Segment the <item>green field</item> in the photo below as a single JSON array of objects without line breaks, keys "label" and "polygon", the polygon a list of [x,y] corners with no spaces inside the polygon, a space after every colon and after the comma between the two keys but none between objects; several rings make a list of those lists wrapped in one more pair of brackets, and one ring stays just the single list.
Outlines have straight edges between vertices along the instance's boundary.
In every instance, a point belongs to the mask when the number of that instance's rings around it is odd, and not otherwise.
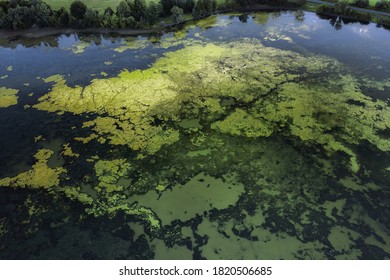
[{"label": "green field", "polygon": [[[83,0],[84,3],[89,7],[95,9],[99,11],[104,11],[106,7],[111,7],[114,11],[118,4],[122,1],[120,0],[107,0],[103,1],[97,0]],[[69,8],[70,4],[75,0],[45,0],[46,3],[50,5],[53,9],[58,9],[62,7]],[[158,0],[146,0],[147,3],[152,2],[158,3],[160,1]]]},{"label": "green field", "polygon": [[[84,3],[89,7],[99,11],[102,12],[108,7],[110,7],[114,10],[122,0],[107,0],[103,1],[95,0],[83,0]],[[75,0],[45,0],[43,1],[50,5],[53,9],[59,9],[62,7],[69,8],[70,4]],[[153,2],[157,3],[160,1],[158,0],[144,0],[147,2],[145,3]],[[220,4],[225,2],[225,0],[217,0],[217,3]]]},{"label": "green field", "polygon": [[[369,0],[369,6],[373,6],[371,7],[375,6],[376,3],[380,1],[381,0]],[[331,1],[323,0],[328,2],[332,2],[334,3],[339,1],[336,0],[329,0]],[[345,0],[350,3],[353,3],[357,0]]]},{"label": "green field", "polygon": [[[375,6],[376,3],[380,1],[378,0],[369,0],[369,5],[371,6]],[[354,0],[348,0],[348,2],[352,3],[356,1]]]}]

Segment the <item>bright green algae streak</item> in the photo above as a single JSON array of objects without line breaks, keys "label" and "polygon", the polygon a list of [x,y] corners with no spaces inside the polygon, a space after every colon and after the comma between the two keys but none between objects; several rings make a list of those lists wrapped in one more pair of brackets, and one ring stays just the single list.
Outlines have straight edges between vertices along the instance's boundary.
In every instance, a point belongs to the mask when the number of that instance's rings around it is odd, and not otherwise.
[{"label": "bright green algae streak", "polygon": [[[327,185],[327,176],[333,178],[338,167],[348,170],[351,175],[336,183],[338,188],[363,190],[363,184],[354,176],[363,170],[355,147],[366,142],[377,151],[390,152],[390,142],[385,133],[390,128],[390,107],[383,101],[373,100],[362,93],[360,81],[346,71],[343,65],[331,58],[314,55],[306,57],[296,53],[263,46],[259,41],[246,39],[238,42],[214,44],[190,41],[183,49],[166,54],[146,70],[124,71],[116,77],[95,79],[87,86],[69,86],[63,77],[57,75],[44,80],[52,85],[51,91],[39,99],[34,108],[42,111],[88,116],[75,136],[77,145],[94,145],[103,149],[109,147],[106,158],[93,157],[87,160],[91,165],[91,191],[81,184],[66,180],[64,168],[50,169],[46,162],[53,153],[47,150],[39,150],[36,157],[38,162],[30,170],[14,177],[1,179],[0,185],[18,188],[42,188],[53,194],[62,195],[83,205],[86,215],[115,217],[118,213],[124,213],[144,223],[152,237],[186,235],[164,228],[177,220],[186,221],[210,211],[220,211],[248,203],[249,198],[261,204],[253,212],[241,211],[241,217],[226,214],[226,219],[220,221],[208,216],[186,238],[193,239],[195,233],[201,236],[208,235],[208,242],[201,247],[202,256],[209,258],[324,258],[325,243],[330,244],[341,258],[358,258],[361,252],[353,247],[360,234],[343,226],[329,226],[334,218],[333,209],[339,209],[340,214],[346,207],[341,199],[329,204],[321,202],[321,192],[336,192]],[[142,162],[166,152],[178,163],[169,169],[162,168],[153,173],[140,167]],[[292,139],[308,149],[326,154],[322,157],[313,157],[314,166],[310,166],[300,154],[272,137]],[[380,232],[381,224],[362,212],[352,222],[357,225],[363,220],[377,229],[382,242],[372,235],[366,239],[367,244],[379,244],[388,250],[389,239],[385,232]],[[327,213],[319,222],[331,228],[321,242],[309,236],[308,231],[319,240],[320,225],[311,225],[312,215],[322,211]],[[164,257],[186,250],[183,245],[163,247],[155,239],[150,241],[156,250],[156,256],[161,256],[160,250],[166,250]],[[271,219],[283,219],[283,231],[273,234]],[[178,147],[188,139],[190,143],[182,144],[192,148],[185,153],[172,154],[171,147]],[[132,159],[119,153],[118,149],[133,152],[136,156]],[[180,166],[193,166],[191,171],[182,171]],[[238,182],[246,180],[251,183],[251,188]],[[40,173],[48,175],[40,177],[43,181],[37,181]],[[129,48],[146,47],[130,44]],[[367,186],[371,190],[379,186]],[[265,241],[257,244],[253,240]],[[219,248],[230,248],[223,252]],[[239,164],[245,157],[246,163]],[[251,228],[250,235],[244,235]]]}]

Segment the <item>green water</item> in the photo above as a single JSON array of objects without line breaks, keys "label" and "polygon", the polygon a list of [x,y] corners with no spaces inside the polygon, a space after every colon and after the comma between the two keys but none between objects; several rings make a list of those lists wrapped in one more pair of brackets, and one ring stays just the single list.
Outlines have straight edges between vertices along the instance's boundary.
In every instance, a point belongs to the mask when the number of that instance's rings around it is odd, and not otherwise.
[{"label": "green water", "polygon": [[2,40],[0,74],[0,145],[0,257],[4,259],[388,259],[390,255],[390,156],[390,107],[390,57],[388,53],[390,33],[373,25],[347,24],[334,30],[332,20],[322,19],[311,13],[297,16],[294,12],[253,14],[247,17],[222,15],[186,25],[182,29],[159,36],[128,38],[75,34],[36,39]]}]

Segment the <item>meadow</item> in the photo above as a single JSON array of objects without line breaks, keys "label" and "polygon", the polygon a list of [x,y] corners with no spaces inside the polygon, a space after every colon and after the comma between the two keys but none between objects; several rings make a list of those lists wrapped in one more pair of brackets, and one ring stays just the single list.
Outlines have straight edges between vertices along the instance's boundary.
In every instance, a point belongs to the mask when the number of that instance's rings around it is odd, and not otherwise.
[{"label": "meadow", "polygon": [[[87,6],[94,9],[100,11],[98,12],[103,12],[107,7],[111,7],[114,11],[116,8],[122,0],[107,0],[103,1],[95,0],[82,0]],[[69,8],[71,4],[74,0],[45,0],[46,3],[50,5],[53,9],[59,9],[62,7]],[[154,2],[159,4],[159,0],[145,0],[146,3]],[[225,0],[217,0],[217,4],[221,4],[225,2]]]},{"label": "meadow", "polygon": [[[107,0],[103,1],[97,0],[83,0],[84,3],[89,7],[97,10],[101,12],[103,12],[107,7],[111,7],[114,11],[117,6],[118,6],[121,1],[122,0]],[[69,8],[71,4],[74,0],[45,0],[46,3],[50,5],[53,9],[59,9],[62,7]],[[152,2],[158,3],[160,1],[158,0],[146,0],[147,3]]]}]

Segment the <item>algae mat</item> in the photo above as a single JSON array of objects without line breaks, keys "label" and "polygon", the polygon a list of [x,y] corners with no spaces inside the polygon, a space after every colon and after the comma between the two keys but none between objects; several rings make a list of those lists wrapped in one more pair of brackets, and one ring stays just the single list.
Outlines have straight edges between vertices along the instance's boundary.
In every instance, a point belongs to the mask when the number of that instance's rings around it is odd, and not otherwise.
[{"label": "algae mat", "polygon": [[[93,54],[96,70],[85,79],[64,70],[24,84],[4,87],[2,116],[22,120],[26,114],[30,121],[45,120],[26,129],[28,147],[21,154],[16,143],[8,165],[1,173],[0,245],[3,258],[91,258],[174,259],[355,259],[362,258],[385,259],[390,257],[389,154],[390,108],[387,100],[370,96],[374,91],[385,92],[389,90],[390,80],[357,74],[351,66],[329,55],[299,50],[296,40],[305,40],[316,31],[299,21],[287,27],[274,18],[272,22],[265,13],[252,16],[248,21],[260,34],[244,37],[245,29],[234,38],[213,38],[214,31],[224,34],[242,24],[234,17],[215,17],[159,38],[127,39],[119,42],[77,43],[79,52],[70,52],[68,44],[60,50],[68,56],[90,61]],[[17,65],[5,80],[12,85],[12,76],[19,71]],[[129,59],[139,66],[119,67]],[[11,144],[15,127],[8,127]],[[297,44],[295,48],[287,48],[285,44]]]}]

